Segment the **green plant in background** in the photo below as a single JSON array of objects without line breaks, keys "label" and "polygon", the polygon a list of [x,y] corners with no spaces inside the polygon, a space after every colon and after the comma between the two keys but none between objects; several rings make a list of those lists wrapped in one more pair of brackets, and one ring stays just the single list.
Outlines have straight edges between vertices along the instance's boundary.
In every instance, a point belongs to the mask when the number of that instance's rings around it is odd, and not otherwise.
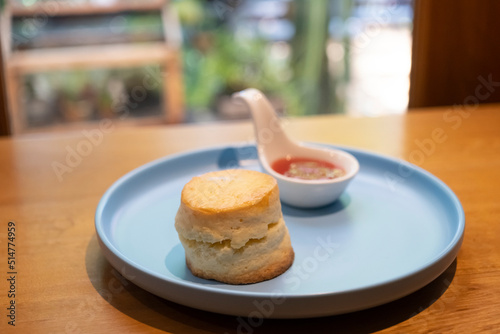
[{"label": "green plant in background", "polygon": [[284,77],[287,68],[276,66],[268,55],[268,43],[260,39],[237,40],[229,31],[219,31],[211,35],[197,37],[210,39],[212,46],[205,54],[196,49],[187,48],[184,52],[186,72],[186,87],[188,104],[196,107],[212,105],[216,97],[222,95],[229,95],[244,88],[253,87],[274,94],[286,93],[288,83],[279,78]]},{"label": "green plant in background", "polygon": [[214,107],[217,98],[250,87],[254,87],[274,96],[278,96],[286,102],[288,113],[294,115],[302,114],[305,107],[296,86],[293,82],[293,72],[288,59],[278,61],[269,56],[270,42],[258,37],[235,36],[234,32],[225,26],[224,22],[213,12],[214,8],[206,5],[202,2],[193,0],[178,2],[177,7],[185,35],[185,43],[183,48],[186,100],[188,108],[203,110]]},{"label": "green plant in background", "polygon": [[328,71],[328,62],[326,52],[326,47],[328,39],[329,0],[317,0],[315,1],[296,1],[297,10],[296,19],[296,33],[293,41],[294,57],[293,65],[296,73],[296,83],[305,102],[305,107],[304,114],[310,114],[325,113],[331,110],[331,106],[335,103],[335,94],[334,83]]},{"label": "green plant in background", "polygon": [[295,27],[295,34],[292,41],[283,42],[290,50],[290,55],[284,59],[274,59],[269,52],[276,42],[257,37],[236,36],[234,28],[229,26],[228,21],[214,10],[214,5],[210,2],[192,0],[175,2],[184,32],[185,40],[183,49],[184,65],[184,76],[187,107],[192,110],[204,110],[214,108],[217,98],[250,87],[258,88],[266,93],[282,99],[285,103],[288,115],[297,115],[342,112],[342,103],[338,96],[336,82],[339,78],[331,75],[328,69],[328,61],[326,50],[328,39],[328,25],[330,17],[331,0],[305,1],[300,0],[291,2],[293,23]]}]

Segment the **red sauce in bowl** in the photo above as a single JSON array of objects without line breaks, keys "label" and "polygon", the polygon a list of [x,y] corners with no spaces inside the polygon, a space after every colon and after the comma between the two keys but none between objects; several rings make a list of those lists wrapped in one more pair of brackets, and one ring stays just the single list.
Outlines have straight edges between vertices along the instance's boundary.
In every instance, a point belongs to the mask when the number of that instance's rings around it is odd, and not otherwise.
[{"label": "red sauce in bowl", "polygon": [[273,162],[271,166],[276,172],[288,177],[305,180],[319,180],[334,179],[345,175],[345,171],[331,163],[326,161],[314,159],[297,157],[286,159],[288,158],[282,158]]}]

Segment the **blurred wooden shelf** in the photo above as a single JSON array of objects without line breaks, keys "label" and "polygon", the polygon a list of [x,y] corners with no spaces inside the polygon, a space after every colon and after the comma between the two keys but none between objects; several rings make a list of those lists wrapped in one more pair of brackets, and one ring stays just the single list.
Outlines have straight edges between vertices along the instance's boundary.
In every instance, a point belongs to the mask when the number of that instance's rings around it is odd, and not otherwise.
[{"label": "blurred wooden shelf", "polygon": [[26,73],[66,69],[71,69],[107,67],[111,66],[116,67],[131,67],[164,62],[169,60],[177,56],[177,51],[164,43],[145,43],[139,44],[99,45],[29,50],[12,52],[9,67],[19,73]]},{"label": "blurred wooden shelf", "polygon": [[[184,106],[180,47],[181,43],[181,35],[176,13],[171,9],[169,1],[164,0],[137,1],[117,1],[106,6],[95,5],[90,2],[72,3],[67,1],[49,2],[38,2],[30,6],[25,7],[14,1],[8,1],[3,9],[1,25],[2,43],[2,51],[4,56],[7,92],[11,122],[11,129],[13,134],[31,131],[27,126],[25,112],[20,106],[20,97],[22,76],[32,73],[63,70],[115,68],[130,68],[148,65],[160,65],[162,73],[161,78],[163,85],[164,110],[161,116],[157,117],[157,123],[178,123],[184,119]],[[26,50],[13,50],[11,45],[12,17],[20,17],[45,15],[50,16],[88,15],[120,13],[126,11],[149,11],[159,10],[162,20],[164,40],[157,42],[151,42],[120,44],[92,45],[65,47],[41,48]]]},{"label": "blurred wooden shelf", "polygon": [[112,3],[100,5],[91,2],[73,3],[70,1],[43,1],[37,2],[30,6],[25,6],[16,2],[11,2],[11,8],[12,16],[16,17],[29,16],[33,16],[43,14],[54,16],[69,16],[84,15],[109,14],[128,11],[135,12],[160,10],[165,3],[165,0],[132,1],[120,0]]}]

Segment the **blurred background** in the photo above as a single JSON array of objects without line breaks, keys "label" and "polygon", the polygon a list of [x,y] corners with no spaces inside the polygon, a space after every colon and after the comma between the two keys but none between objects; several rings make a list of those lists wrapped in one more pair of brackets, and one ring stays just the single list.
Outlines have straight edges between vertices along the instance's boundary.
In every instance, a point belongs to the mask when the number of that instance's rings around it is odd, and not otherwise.
[{"label": "blurred background", "polygon": [[212,0],[143,0],[76,0],[70,1],[2,0],[0,4],[2,9],[1,34],[5,84],[13,133],[47,132],[84,126],[103,119],[111,119],[124,124],[152,124],[198,122],[249,118],[247,109],[230,101],[231,93],[250,87],[258,88],[268,95],[278,112],[288,116],[323,114],[346,114],[354,116],[374,116],[403,113],[407,111],[412,45],[413,0]]}]

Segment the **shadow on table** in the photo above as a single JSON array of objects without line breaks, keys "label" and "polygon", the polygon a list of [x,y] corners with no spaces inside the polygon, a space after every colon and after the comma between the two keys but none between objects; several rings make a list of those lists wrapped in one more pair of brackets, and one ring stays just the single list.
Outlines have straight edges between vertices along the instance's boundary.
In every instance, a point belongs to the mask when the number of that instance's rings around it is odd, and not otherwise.
[{"label": "shadow on table", "polygon": [[436,279],[421,289],[407,296],[384,305],[357,312],[334,316],[309,319],[251,319],[217,314],[194,309],[173,303],[156,296],[136,286],[113,269],[101,252],[95,235],[88,244],[86,255],[86,267],[89,278],[94,287],[101,297],[118,310],[131,317],[149,326],[165,331],[175,333],[193,332],[216,333],[277,333],[281,332],[294,333],[322,333],[326,332],[339,333],[372,333],[392,326],[405,321],[425,321],[425,319],[417,320],[413,317],[424,310],[438,300],[447,289],[454,277],[457,264],[456,260]]}]

